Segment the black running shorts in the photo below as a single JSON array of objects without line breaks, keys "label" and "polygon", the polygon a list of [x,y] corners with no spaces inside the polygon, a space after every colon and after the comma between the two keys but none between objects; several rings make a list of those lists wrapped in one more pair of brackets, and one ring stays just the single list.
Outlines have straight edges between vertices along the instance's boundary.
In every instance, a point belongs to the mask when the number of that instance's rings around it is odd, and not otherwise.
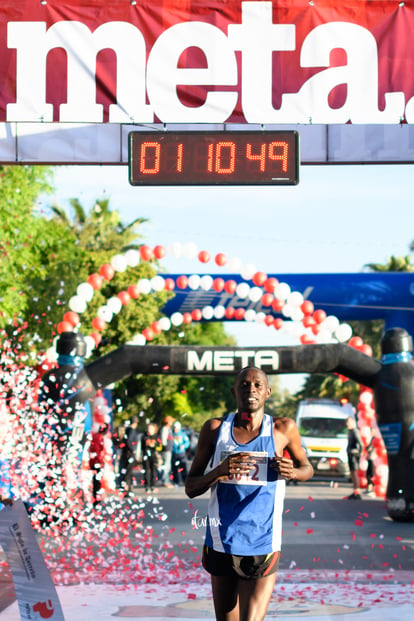
[{"label": "black running shorts", "polygon": [[243,579],[255,579],[267,576],[276,572],[278,567],[279,559],[279,552],[270,553],[266,555],[250,556],[241,556],[224,553],[216,551],[204,545],[203,552],[202,563],[205,570],[212,575],[217,576],[228,576],[234,574]]}]

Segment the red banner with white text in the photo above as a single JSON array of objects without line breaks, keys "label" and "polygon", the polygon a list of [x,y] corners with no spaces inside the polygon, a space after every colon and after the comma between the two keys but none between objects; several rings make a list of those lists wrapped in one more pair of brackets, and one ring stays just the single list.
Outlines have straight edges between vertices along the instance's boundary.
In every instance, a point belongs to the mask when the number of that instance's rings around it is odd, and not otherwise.
[{"label": "red banner with white text", "polygon": [[0,3],[0,122],[146,124],[150,123],[209,124],[233,123],[268,124],[411,124],[414,117],[414,1],[362,0],[256,0],[224,2],[220,0],[62,0],[11,0]]}]

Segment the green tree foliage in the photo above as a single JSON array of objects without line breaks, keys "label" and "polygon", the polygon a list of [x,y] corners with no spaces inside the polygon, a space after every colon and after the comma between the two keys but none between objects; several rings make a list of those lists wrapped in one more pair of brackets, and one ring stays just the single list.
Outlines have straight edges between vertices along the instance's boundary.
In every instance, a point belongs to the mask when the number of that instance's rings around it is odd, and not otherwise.
[{"label": "green tree foliage", "polygon": [[32,281],[46,276],[45,257],[53,253],[59,243],[62,231],[50,225],[48,221],[41,217],[42,205],[38,202],[39,196],[52,191],[53,169],[39,166],[0,166],[0,305],[0,327],[5,328],[13,319],[18,320],[29,315],[32,300],[35,294],[31,285]]}]

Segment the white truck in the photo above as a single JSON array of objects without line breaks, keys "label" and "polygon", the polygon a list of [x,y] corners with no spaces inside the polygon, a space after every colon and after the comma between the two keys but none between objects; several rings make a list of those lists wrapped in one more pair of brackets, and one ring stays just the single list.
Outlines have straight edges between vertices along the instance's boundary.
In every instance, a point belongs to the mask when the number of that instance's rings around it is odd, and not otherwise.
[{"label": "white truck", "polygon": [[346,425],[346,419],[350,416],[355,417],[355,408],[347,401],[338,401],[327,399],[305,399],[299,403],[296,415],[296,422],[301,435],[302,442],[310,462],[314,468],[315,476],[349,477],[349,470],[347,454],[348,431]]}]

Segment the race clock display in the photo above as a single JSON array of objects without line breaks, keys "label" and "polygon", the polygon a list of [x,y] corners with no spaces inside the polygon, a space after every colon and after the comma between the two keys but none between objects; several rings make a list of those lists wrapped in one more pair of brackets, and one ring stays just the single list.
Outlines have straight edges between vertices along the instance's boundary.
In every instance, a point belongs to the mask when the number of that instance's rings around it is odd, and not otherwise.
[{"label": "race clock display", "polygon": [[299,181],[299,136],[297,131],[247,131],[220,131],[216,132],[204,131],[167,132],[135,131],[129,133],[129,151],[128,160],[130,184],[135,186],[188,185],[296,185]]}]

